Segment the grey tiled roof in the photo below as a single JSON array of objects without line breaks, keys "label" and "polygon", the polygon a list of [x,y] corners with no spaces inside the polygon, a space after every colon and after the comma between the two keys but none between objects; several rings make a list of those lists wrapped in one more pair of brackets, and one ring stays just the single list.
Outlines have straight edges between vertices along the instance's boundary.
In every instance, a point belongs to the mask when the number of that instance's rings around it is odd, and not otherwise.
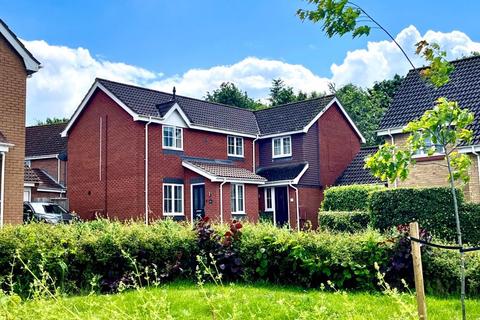
[{"label": "grey tiled roof", "polygon": [[8,141],[1,131],[0,132],[0,143],[8,143]]},{"label": "grey tiled roof", "polygon": [[54,180],[54,179],[43,170],[38,168],[33,168],[30,170],[34,171],[35,174],[38,178],[40,183],[39,184],[38,188],[50,189],[59,190],[64,190],[65,188]]},{"label": "grey tiled roof", "polygon": [[184,162],[189,164],[201,170],[205,171],[211,175],[221,178],[226,178],[246,180],[256,181],[260,182],[265,181],[265,179],[251,171],[246,169],[237,167],[232,164],[225,163],[212,161],[200,161],[184,160]]},{"label": "grey tiled roof", "polygon": [[262,135],[301,130],[310,123],[312,119],[322,111],[335,97],[334,95],[328,95],[316,99],[312,99],[299,102],[291,103],[278,106],[267,109],[256,111],[255,115],[257,119],[258,125]]},{"label": "grey tiled roof", "polygon": [[60,135],[66,126],[65,122],[60,124],[45,125],[26,127],[26,140],[25,153],[26,157],[40,156],[45,155],[59,154],[67,150],[67,138]]},{"label": "grey tiled roof", "polygon": [[447,97],[448,99],[457,101],[462,108],[466,108],[475,113],[475,120],[472,128],[474,131],[474,144],[480,143],[480,56],[451,61],[455,69],[450,76],[450,82],[438,89],[435,89],[429,85],[419,76],[419,70],[410,70],[397,91],[391,104],[384,116],[379,129],[397,128],[405,126],[409,122],[422,116],[425,111],[434,107],[434,101],[439,97]]},{"label": "grey tiled roof", "polygon": [[34,170],[29,167],[30,166],[25,165],[24,168],[24,182],[35,183],[39,183],[40,181],[39,177],[36,174]]},{"label": "grey tiled roof", "polygon": [[257,169],[257,174],[265,178],[270,182],[274,181],[293,180],[300,174],[307,164],[305,163],[295,163],[293,164],[285,164],[274,166],[270,166]]},{"label": "grey tiled roof", "polygon": [[[253,112],[248,110],[177,95],[176,101],[193,124],[213,128],[226,130],[254,135],[258,133],[258,128],[255,116]],[[146,116],[160,116],[159,111],[156,105],[169,103],[174,95],[167,93],[140,87],[114,82],[102,79],[97,79],[99,83],[103,85],[135,113]],[[161,108],[162,112],[166,113],[165,108]]]},{"label": "grey tiled roof", "polygon": [[367,147],[360,150],[352,161],[342,174],[337,180],[335,184],[338,185],[366,184],[379,184],[383,183],[381,180],[375,177],[371,174],[369,170],[364,168],[364,161],[367,156],[374,154],[378,149],[377,145],[373,147]]}]

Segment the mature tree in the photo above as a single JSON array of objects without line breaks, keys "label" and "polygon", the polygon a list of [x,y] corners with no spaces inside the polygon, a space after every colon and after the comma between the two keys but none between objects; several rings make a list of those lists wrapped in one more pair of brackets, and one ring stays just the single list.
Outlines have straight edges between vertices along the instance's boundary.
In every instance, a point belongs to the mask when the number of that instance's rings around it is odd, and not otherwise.
[{"label": "mature tree", "polygon": [[220,88],[216,89],[211,93],[207,91],[205,98],[208,101],[220,103],[235,106],[246,109],[254,110],[262,107],[262,105],[259,101],[255,101],[254,99],[250,98],[246,92],[242,92],[236,85],[230,82],[223,82],[220,86]]},{"label": "mature tree", "polygon": [[269,99],[271,106],[275,106],[293,102],[297,101],[297,97],[292,86],[287,86],[283,80],[279,78],[280,79],[273,79],[272,83],[272,87],[270,89],[270,94]]},{"label": "mature tree", "polygon": [[335,93],[345,109],[365,137],[367,145],[378,145],[384,140],[377,136],[376,131],[377,131],[381,120],[391,101],[396,90],[404,78],[396,75],[392,80],[385,80],[375,83],[372,88],[366,90],[352,84],[348,84],[337,90],[334,85],[330,85],[330,90]]},{"label": "mature tree", "polygon": [[61,118],[53,117],[51,118],[49,117],[44,120],[45,121],[40,120],[35,123],[38,125],[47,125],[56,124],[65,123],[69,121],[69,118]]},{"label": "mature tree", "polygon": [[[468,168],[470,164],[470,160],[467,155],[457,153],[456,148],[460,143],[470,143],[472,136],[472,131],[466,128],[473,122],[473,114],[467,110],[460,108],[456,102],[449,101],[445,98],[438,98],[434,110],[428,110],[419,120],[411,122],[406,128],[406,132],[410,134],[405,149],[387,144],[383,145],[376,154],[368,159],[366,164],[376,176],[390,180],[399,178],[404,180],[408,175],[408,168],[414,163],[413,154],[420,149],[427,149],[427,141],[441,146],[445,154],[445,164],[448,170],[449,180],[453,198],[458,240],[458,245],[463,248],[462,236],[454,181],[468,181]],[[308,3],[316,5],[313,10],[298,9],[297,14],[303,20],[309,20],[315,23],[320,22],[324,31],[329,37],[351,33],[355,37],[369,34],[373,26],[384,31],[401,51],[414,69],[415,67],[404,50],[390,33],[361,7],[349,0],[307,0]],[[446,53],[436,44],[429,44],[425,41],[419,41],[416,53],[422,55],[429,63],[429,67],[422,69],[421,74],[434,88],[438,88],[449,82],[453,67],[446,59]],[[465,265],[464,252],[460,250],[461,292],[462,318],[466,320],[465,297]],[[435,146],[428,148],[427,152],[430,157],[435,151]]]}]

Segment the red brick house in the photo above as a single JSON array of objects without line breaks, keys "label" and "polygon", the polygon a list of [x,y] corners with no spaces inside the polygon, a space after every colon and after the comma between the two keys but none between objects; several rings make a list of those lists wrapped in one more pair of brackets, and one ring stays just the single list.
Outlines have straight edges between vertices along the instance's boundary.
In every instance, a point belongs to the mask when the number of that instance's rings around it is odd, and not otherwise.
[{"label": "red brick house", "polygon": [[219,221],[227,221],[236,218],[246,218],[253,221],[258,220],[259,211],[272,212],[276,224],[289,224],[296,229],[304,220],[310,220],[315,224],[323,189],[334,182],[358,152],[364,139],[337,99],[332,95],[255,112],[243,109],[105,80],[97,78],[61,135],[68,136],[68,175],[70,207],[86,219],[99,215],[122,219],[140,219],[151,220],[166,217],[182,220],[207,215]]},{"label": "red brick house", "polygon": [[37,177],[39,183],[35,185],[26,182],[24,186],[24,201],[53,201],[51,200],[66,202],[67,162],[67,138],[61,137],[61,133],[65,128],[67,123],[54,124],[34,126],[30,126],[26,128],[25,152],[25,163]]},{"label": "red brick house", "polygon": [[40,64],[24,46],[4,22],[0,18],[0,227],[5,223],[21,223],[23,219],[22,214],[23,208],[22,193],[24,182],[25,133],[26,93],[26,78],[39,70]]}]

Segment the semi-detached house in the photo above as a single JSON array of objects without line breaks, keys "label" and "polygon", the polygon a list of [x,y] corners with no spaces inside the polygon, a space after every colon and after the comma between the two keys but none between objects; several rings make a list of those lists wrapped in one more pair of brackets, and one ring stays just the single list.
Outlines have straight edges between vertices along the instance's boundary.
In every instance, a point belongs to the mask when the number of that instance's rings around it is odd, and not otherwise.
[{"label": "semi-detached house", "polygon": [[333,184],[358,152],[364,139],[337,99],[332,95],[257,111],[252,111],[97,78],[61,135],[68,136],[68,175],[70,208],[86,219],[102,216],[121,219],[144,219],[149,221],[169,216],[177,220],[190,220],[206,215],[218,221],[227,221],[240,218],[257,221],[261,212],[270,212],[278,225],[288,224],[295,229],[309,219],[315,226],[317,219],[317,213],[325,187]]}]

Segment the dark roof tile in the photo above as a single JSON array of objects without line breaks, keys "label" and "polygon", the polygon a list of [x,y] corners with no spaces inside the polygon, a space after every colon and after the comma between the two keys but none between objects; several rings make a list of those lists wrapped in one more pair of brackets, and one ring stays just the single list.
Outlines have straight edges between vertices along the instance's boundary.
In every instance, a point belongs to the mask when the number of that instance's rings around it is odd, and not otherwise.
[{"label": "dark roof tile", "polygon": [[337,180],[335,184],[338,185],[366,184],[381,184],[383,183],[380,179],[375,177],[371,174],[370,170],[364,168],[365,162],[364,162],[366,157],[375,153],[379,148],[375,146],[373,147],[368,147],[360,149],[360,150],[352,161],[342,174]]},{"label": "dark roof tile", "polygon": [[26,127],[26,142],[25,153],[26,157],[42,156],[47,155],[59,154],[67,150],[67,138],[60,135],[66,126],[65,122],[60,124],[56,124],[36,126]]},{"label": "dark roof tile", "polygon": [[457,60],[452,62],[454,69],[450,76],[450,82],[443,86],[437,89],[426,83],[419,74],[420,70],[410,70],[397,91],[391,104],[384,116],[381,122],[380,129],[397,128],[405,126],[409,122],[422,116],[426,110],[433,108],[435,100],[440,97],[444,97],[458,102],[460,107],[467,108],[475,114],[475,120],[472,126],[474,133],[474,144],[480,143],[480,57],[476,56]]},{"label": "dark roof tile", "polygon": [[292,164],[285,164],[265,167],[257,169],[257,174],[265,178],[270,182],[274,181],[293,180],[300,174],[307,164],[305,163],[296,163]]}]

